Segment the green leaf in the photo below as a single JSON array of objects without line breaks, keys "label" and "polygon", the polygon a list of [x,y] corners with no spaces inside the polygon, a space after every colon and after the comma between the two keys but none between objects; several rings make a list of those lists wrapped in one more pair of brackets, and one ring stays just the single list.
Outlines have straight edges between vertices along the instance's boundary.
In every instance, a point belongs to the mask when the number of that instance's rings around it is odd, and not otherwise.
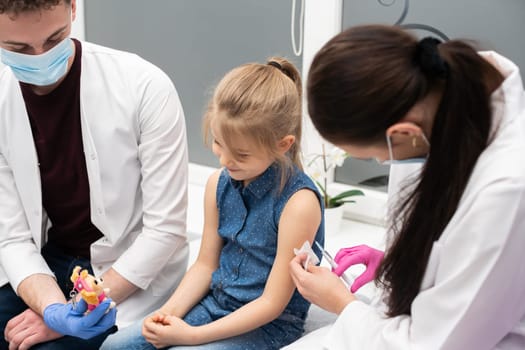
[{"label": "green leaf", "polygon": [[353,200],[345,200],[341,201],[339,201],[337,202],[343,204],[346,203],[355,203],[355,201]]},{"label": "green leaf", "polygon": [[342,201],[334,201],[330,199],[326,204],[325,202],[325,207],[326,209],[331,208],[336,208],[344,204],[344,202]]},{"label": "green leaf", "polygon": [[343,192],[331,198],[331,201],[335,201],[336,202],[340,201],[345,198],[353,196],[361,196],[365,194],[360,190],[349,190],[344,192]]}]

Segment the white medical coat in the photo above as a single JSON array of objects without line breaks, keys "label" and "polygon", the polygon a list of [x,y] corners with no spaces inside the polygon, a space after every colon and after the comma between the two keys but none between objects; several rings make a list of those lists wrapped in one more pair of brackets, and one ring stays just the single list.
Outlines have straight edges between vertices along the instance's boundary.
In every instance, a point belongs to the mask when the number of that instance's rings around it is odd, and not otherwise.
[{"label": "white medical coat", "polygon": [[[121,325],[125,325],[144,316],[161,305],[172,292],[186,269],[188,250],[186,240],[187,173],[187,148],[184,115],[177,93],[170,79],[158,68],[135,55],[83,42],[80,101],[82,137],[90,189],[91,221],[105,235],[91,245],[91,262],[95,274],[100,275],[111,267],[140,289],[118,306],[117,322]],[[8,67],[1,66],[0,74],[0,286],[10,282],[15,291],[25,278],[38,273],[53,275],[39,251],[46,241],[46,231],[50,224],[43,208],[38,162],[28,117],[18,82]]]},{"label": "white medical coat", "polygon": [[[456,212],[440,237],[434,244],[423,280],[420,292],[413,302],[410,316],[385,317],[385,305],[372,306],[356,300],[346,307],[333,325],[309,334],[286,349],[413,350],[467,350],[498,349],[512,350],[525,349],[525,102],[525,97],[518,68],[510,61],[492,51],[482,54],[495,62],[505,77],[504,83],[492,96],[494,123],[491,143],[481,155],[474,169]],[[414,174],[414,166],[396,165],[391,167],[392,193],[398,193],[402,179]],[[447,176],[445,168],[442,176]]]}]

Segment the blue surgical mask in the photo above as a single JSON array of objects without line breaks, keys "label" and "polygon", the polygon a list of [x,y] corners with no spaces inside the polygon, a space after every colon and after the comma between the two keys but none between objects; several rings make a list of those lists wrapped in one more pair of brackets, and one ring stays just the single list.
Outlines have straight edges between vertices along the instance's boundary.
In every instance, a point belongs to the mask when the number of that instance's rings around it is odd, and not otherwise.
[{"label": "blue surgical mask", "polygon": [[[423,163],[428,159],[425,157],[417,157],[398,160],[394,159],[393,152],[392,144],[391,141],[390,136],[386,136],[387,145],[389,153],[389,159],[379,163],[385,165],[402,164],[406,164]],[[430,144],[428,140],[423,133],[421,136],[422,138],[429,147],[431,145]]]},{"label": "blue surgical mask", "polygon": [[31,55],[18,53],[10,51],[4,49],[0,49],[1,60],[5,65],[9,66],[17,79],[22,82],[38,86],[47,86],[55,83],[66,74],[68,66],[68,60],[74,52],[70,38],[66,38],[49,50],[39,55]]}]

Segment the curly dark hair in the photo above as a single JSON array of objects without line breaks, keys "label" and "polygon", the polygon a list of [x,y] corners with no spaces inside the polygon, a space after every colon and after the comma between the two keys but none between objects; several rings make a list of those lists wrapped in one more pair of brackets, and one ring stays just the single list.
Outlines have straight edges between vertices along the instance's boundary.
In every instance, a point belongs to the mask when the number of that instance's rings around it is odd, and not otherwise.
[{"label": "curly dark hair", "polygon": [[51,9],[53,7],[60,4],[62,2],[66,3],[68,6],[71,2],[71,0],[0,0],[0,14],[6,13],[12,15],[18,15],[19,13],[32,11],[45,10]]}]

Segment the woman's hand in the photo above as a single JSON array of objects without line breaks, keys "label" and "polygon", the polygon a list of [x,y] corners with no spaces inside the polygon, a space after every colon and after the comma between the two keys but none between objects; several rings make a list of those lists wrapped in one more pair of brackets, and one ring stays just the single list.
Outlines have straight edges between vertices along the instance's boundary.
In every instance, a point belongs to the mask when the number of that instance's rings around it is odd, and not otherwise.
[{"label": "woman's hand", "polygon": [[194,345],[196,339],[194,335],[196,328],[189,325],[183,320],[178,317],[159,313],[155,313],[154,315],[146,318],[143,324],[142,330],[142,334],[146,340],[152,344],[157,348],[162,348],[175,345]]},{"label": "woman's hand", "polygon": [[337,267],[333,271],[337,276],[341,276],[348,268],[354,265],[361,264],[366,265],[366,270],[359,276],[355,280],[351,287],[351,292],[354,293],[365,284],[375,279],[377,269],[379,268],[384,256],[384,252],[370,247],[366,245],[359,245],[352,247],[340,249],[336,255],[334,260],[337,264]]},{"label": "woman's hand", "polygon": [[309,266],[305,271],[303,267],[303,262],[306,258],[306,254],[302,254],[295,257],[290,263],[290,273],[295,284],[299,292],[307,300],[332,313],[340,314],[349,303],[355,300],[355,296],[350,292],[340,278],[327,268],[315,266]]}]

